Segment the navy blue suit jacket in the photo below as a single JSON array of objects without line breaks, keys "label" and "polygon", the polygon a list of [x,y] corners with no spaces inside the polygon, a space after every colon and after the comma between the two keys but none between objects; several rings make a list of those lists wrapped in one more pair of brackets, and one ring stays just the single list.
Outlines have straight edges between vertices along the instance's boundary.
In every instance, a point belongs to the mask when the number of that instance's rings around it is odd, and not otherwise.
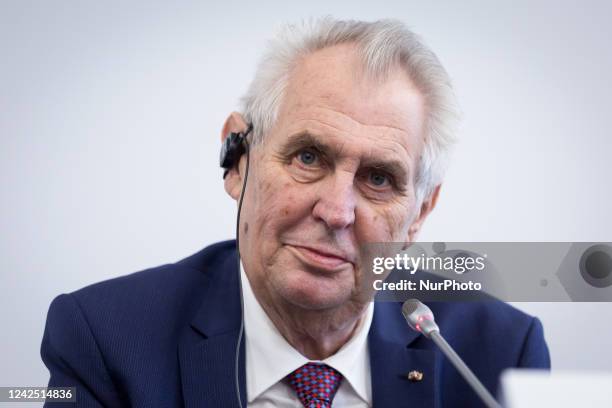
[{"label": "navy blue suit jacket", "polygon": [[[235,241],[228,241],[215,244],[177,263],[165,265],[93,285],[69,294],[60,295],[51,303],[41,349],[42,357],[51,374],[49,386],[77,386],[77,407],[175,407],[236,407],[235,352],[241,318]],[[403,318],[400,303],[377,303],[369,336],[370,358],[374,407],[482,407],[477,396],[429,340],[408,328]],[[438,302],[429,304],[445,337],[493,394],[497,392],[499,373],[507,367],[549,367],[550,361],[540,321],[501,302],[480,302],[450,303]],[[245,402],[244,342],[242,342],[239,375],[242,398]],[[408,382],[406,375],[412,369],[425,374],[420,382]]]}]

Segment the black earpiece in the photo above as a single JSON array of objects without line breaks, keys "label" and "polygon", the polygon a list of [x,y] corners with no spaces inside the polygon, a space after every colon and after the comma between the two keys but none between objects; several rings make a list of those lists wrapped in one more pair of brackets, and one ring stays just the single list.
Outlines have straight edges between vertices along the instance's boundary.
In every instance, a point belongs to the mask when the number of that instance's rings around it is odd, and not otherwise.
[{"label": "black earpiece", "polygon": [[247,135],[252,131],[254,125],[250,124],[245,132],[237,133],[231,132],[225,139],[222,145],[220,153],[220,167],[225,168],[223,178],[225,178],[230,169],[237,165],[241,156],[243,155],[248,147]]}]

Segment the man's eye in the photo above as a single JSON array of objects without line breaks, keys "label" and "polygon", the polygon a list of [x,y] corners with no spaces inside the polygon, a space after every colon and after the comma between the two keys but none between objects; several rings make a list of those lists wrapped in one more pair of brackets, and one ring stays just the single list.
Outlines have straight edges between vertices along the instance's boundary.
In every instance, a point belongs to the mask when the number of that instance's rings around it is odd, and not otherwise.
[{"label": "man's eye", "polygon": [[369,182],[373,185],[377,187],[381,187],[385,186],[390,183],[389,177],[386,175],[382,173],[378,172],[371,172],[369,175]]},{"label": "man's eye", "polygon": [[317,153],[311,150],[302,150],[302,151],[298,153],[298,159],[305,165],[310,165],[314,164],[317,160]]}]

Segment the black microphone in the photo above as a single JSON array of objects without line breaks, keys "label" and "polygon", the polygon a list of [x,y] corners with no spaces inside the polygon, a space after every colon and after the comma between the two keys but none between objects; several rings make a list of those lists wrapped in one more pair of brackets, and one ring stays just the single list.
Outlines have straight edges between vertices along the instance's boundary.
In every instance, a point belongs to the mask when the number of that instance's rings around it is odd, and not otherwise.
[{"label": "black microphone", "polygon": [[439,328],[435,322],[432,311],[424,304],[416,299],[410,299],[403,303],[402,312],[409,326],[414,330],[421,333],[427,338],[432,340],[442,351],[477,394],[488,408],[501,408],[501,406],[493,397],[459,356],[440,334]]}]

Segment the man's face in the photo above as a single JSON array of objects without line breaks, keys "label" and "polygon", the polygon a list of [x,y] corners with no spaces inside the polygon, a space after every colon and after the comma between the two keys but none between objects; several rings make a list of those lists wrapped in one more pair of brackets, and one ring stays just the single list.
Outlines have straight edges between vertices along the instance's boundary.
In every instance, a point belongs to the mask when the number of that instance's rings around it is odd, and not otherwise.
[{"label": "man's face", "polygon": [[[425,216],[415,198],[415,175],[424,140],[425,114],[424,99],[405,73],[395,69],[386,80],[377,82],[361,74],[360,63],[352,45],[343,45],[324,49],[301,59],[292,73],[275,126],[265,137],[265,141],[251,149],[251,166],[241,214],[240,245],[242,259],[255,292],[266,302],[276,305],[285,304],[311,310],[330,309],[363,302],[360,282],[364,273],[370,273],[370,266],[363,263],[362,245],[371,242],[407,242]],[[229,183],[241,183],[245,168],[243,159],[240,171]]]}]

